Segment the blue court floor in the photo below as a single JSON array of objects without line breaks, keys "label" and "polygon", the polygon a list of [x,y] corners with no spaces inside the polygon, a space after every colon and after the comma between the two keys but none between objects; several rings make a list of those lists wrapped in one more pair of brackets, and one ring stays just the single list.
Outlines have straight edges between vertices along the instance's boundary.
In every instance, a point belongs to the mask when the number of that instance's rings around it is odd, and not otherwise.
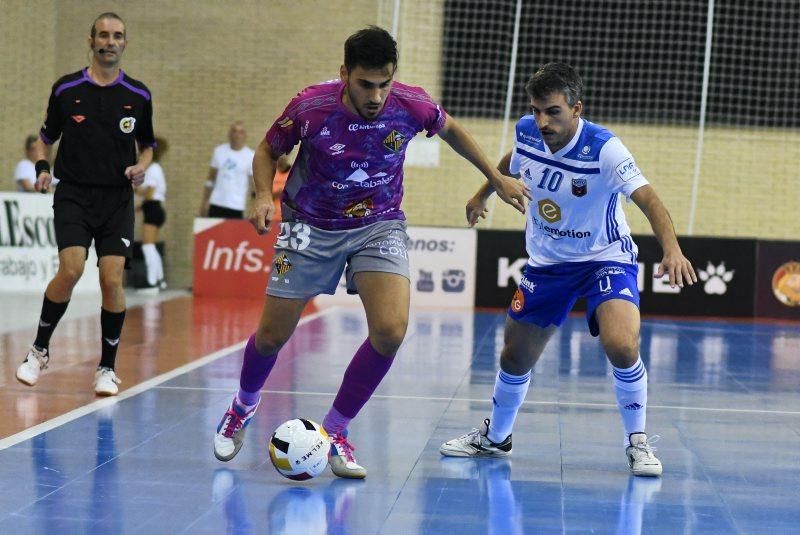
[{"label": "blue court floor", "polygon": [[245,447],[234,461],[220,464],[212,454],[212,435],[237,385],[242,349],[228,351],[203,365],[127,397],[94,404],[82,416],[0,451],[0,533],[262,533],[511,534],[534,533],[798,533],[800,524],[800,327],[765,324],[644,320],[641,347],[650,378],[648,432],[662,436],[656,446],[665,469],[662,479],[629,477],[622,444],[623,434],[615,405],[609,364],[580,317],[572,317],[553,340],[535,371],[533,384],[514,430],[514,452],[510,460],[443,459],[437,451],[441,442],[469,431],[489,415],[504,318],[503,313],[418,311],[413,313],[407,339],[387,379],[349,429],[358,460],[370,471],[366,481],[338,480],[329,472],[302,484],[281,478],[268,461],[266,442],[276,425],[295,416],[322,421],[351,355],[366,336],[366,322],[360,309],[328,309],[304,322],[282,354],[267,384],[261,411],[248,429]]}]

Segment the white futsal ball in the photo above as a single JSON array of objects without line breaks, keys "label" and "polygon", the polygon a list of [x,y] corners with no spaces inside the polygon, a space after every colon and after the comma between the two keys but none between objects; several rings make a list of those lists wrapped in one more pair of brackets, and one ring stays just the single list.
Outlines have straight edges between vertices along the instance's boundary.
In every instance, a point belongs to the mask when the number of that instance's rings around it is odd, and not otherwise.
[{"label": "white futsal ball", "polygon": [[290,479],[300,481],[310,479],[320,474],[327,466],[330,450],[330,444],[326,431],[317,423],[307,419],[300,418],[287,421],[280,425],[273,434],[269,443],[269,451],[271,462],[280,474]]}]

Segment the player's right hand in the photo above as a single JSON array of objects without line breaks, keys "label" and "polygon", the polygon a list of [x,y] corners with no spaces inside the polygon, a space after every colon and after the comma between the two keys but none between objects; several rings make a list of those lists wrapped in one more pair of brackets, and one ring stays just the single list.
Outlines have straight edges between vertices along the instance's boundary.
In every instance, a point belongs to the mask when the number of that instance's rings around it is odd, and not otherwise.
[{"label": "player's right hand", "polygon": [[469,226],[472,227],[477,223],[479,218],[485,219],[488,212],[487,203],[480,195],[476,195],[468,200],[466,207],[466,216]]},{"label": "player's right hand", "polygon": [[48,193],[49,189],[52,179],[50,172],[42,171],[37,177],[36,181],[34,185],[35,190],[42,193]]},{"label": "player's right hand", "polygon": [[259,235],[267,234],[272,226],[272,217],[274,216],[275,208],[270,198],[257,197],[254,202],[249,219]]},{"label": "player's right hand", "polygon": [[504,176],[498,172],[495,176],[495,180],[491,183],[497,195],[505,202],[524,214],[526,210],[527,201],[532,199],[530,192],[525,184],[521,181]]}]

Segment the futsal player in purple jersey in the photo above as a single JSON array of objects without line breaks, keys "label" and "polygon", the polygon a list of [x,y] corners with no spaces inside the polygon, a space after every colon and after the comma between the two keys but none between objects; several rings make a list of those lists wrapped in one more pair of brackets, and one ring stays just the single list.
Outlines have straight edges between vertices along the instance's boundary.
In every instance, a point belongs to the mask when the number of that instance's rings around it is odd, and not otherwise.
[{"label": "futsal player in purple jersey", "polygon": [[356,462],[346,427],[367,402],[391,366],[408,326],[410,288],[405,217],[400,207],[403,191],[403,162],[408,142],[423,129],[429,137],[436,134],[483,173],[500,198],[524,213],[529,193],[524,185],[497,172],[468,133],[421,89],[393,81],[397,65],[396,43],[387,31],[371,26],[350,36],[345,43],[345,59],[338,79],[309,87],[299,93],[269,130],[256,150],[253,167],[256,196],[250,220],[260,234],[268,232],[274,210],[270,193],[279,157],[301,144],[282,195],[282,223],[259,326],[246,345],[239,390],[219,424],[214,440],[214,455],[223,462],[232,459],[242,447],[244,431],[260,403],[260,392],[282,348],[294,331],[308,299],[321,293],[333,294],[344,270],[349,292],[359,294],[367,316],[369,334],[349,364],[336,398],[322,423],[331,439],[330,467],[337,477],[366,478],[366,470]]}]

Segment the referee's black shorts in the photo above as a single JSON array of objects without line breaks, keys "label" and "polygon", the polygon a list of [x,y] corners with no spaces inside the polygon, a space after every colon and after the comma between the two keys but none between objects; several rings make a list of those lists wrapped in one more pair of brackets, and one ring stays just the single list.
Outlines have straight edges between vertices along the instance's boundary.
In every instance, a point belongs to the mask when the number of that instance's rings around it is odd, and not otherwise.
[{"label": "referee's black shorts", "polygon": [[142,202],[143,222],[160,228],[165,223],[166,217],[161,201],[155,200],[147,200]]},{"label": "referee's black shorts", "polygon": [[93,238],[98,258],[105,256],[121,256],[125,258],[127,268],[132,257],[134,229],[134,201],[132,186],[116,187],[99,187],[78,185],[61,182],[56,188],[53,205],[56,240],[59,251],[72,246],[80,246],[88,249]]}]

